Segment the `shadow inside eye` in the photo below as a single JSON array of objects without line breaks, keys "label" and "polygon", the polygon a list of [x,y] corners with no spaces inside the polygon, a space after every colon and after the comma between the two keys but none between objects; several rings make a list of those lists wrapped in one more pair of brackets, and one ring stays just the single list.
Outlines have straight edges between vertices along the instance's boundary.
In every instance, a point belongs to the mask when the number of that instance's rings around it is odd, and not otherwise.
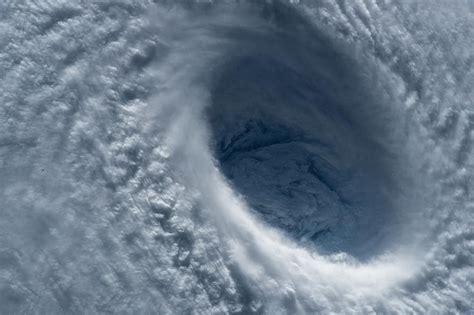
[{"label": "shadow inside eye", "polygon": [[361,111],[363,93],[350,85],[347,77],[329,77],[324,73],[291,66],[265,55],[249,55],[230,60],[224,67],[212,94],[212,104],[206,112],[213,136],[213,148],[221,170],[238,192],[243,195],[255,213],[265,221],[305,245],[314,246],[323,253],[345,252],[361,259],[367,259],[383,250],[396,232],[395,207],[391,200],[396,191],[394,181],[395,159],[379,140],[385,131],[372,128],[370,122],[362,121],[355,112]]}]

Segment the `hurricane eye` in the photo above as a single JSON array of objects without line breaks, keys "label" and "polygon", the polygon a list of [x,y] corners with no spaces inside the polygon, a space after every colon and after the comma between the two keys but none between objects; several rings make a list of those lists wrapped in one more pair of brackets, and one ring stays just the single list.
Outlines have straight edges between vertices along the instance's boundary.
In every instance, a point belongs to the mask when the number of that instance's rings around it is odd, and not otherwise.
[{"label": "hurricane eye", "polygon": [[[347,81],[348,74],[341,73],[338,60],[330,60],[335,69],[333,74],[324,72],[332,65],[325,60],[319,60],[324,71],[301,71],[305,68],[294,68],[269,56],[256,55],[237,58],[228,63],[213,91],[212,104],[207,113],[213,136],[213,147],[222,171],[238,192],[244,196],[256,215],[298,241],[328,253],[343,251],[363,259],[374,254],[391,238],[387,225],[394,225],[394,207],[391,203],[394,162],[384,146],[373,137],[372,133],[380,135],[382,130],[369,130],[371,122],[363,121],[352,113],[365,110],[353,108],[365,104],[358,102],[365,91],[356,91]],[[337,96],[344,88],[346,93],[344,98]],[[353,99],[347,98],[347,93],[353,93]]]}]

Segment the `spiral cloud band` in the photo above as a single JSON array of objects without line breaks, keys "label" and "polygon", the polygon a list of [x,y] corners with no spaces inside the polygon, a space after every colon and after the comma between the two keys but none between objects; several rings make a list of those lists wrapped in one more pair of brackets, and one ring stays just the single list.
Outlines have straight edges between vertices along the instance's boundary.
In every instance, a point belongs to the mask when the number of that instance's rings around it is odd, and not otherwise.
[{"label": "spiral cloud band", "polygon": [[144,1],[108,0],[86,1],[6,1],[0,4],[0,311],[6,314],[378,314],[468,314],[474,311],[474,91],[474,6],[471,0],[443,1],[382,0],[218,1]]}]

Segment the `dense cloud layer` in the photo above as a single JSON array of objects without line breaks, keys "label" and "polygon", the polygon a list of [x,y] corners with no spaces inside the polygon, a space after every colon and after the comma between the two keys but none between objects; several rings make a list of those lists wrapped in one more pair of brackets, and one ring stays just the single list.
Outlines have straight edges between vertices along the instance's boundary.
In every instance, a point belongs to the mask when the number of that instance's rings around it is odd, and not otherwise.
[{"label": "dense cloud layer", "polygon": [[348,313],[465,313],[473,310],[474,282],[473,178],[474,94],[474,8],[470,1],[404,1],[372,0],[348,1],[177,1],[100,1],[3,1],[0,10],[0,313],[146,313],[239,314]]}]

